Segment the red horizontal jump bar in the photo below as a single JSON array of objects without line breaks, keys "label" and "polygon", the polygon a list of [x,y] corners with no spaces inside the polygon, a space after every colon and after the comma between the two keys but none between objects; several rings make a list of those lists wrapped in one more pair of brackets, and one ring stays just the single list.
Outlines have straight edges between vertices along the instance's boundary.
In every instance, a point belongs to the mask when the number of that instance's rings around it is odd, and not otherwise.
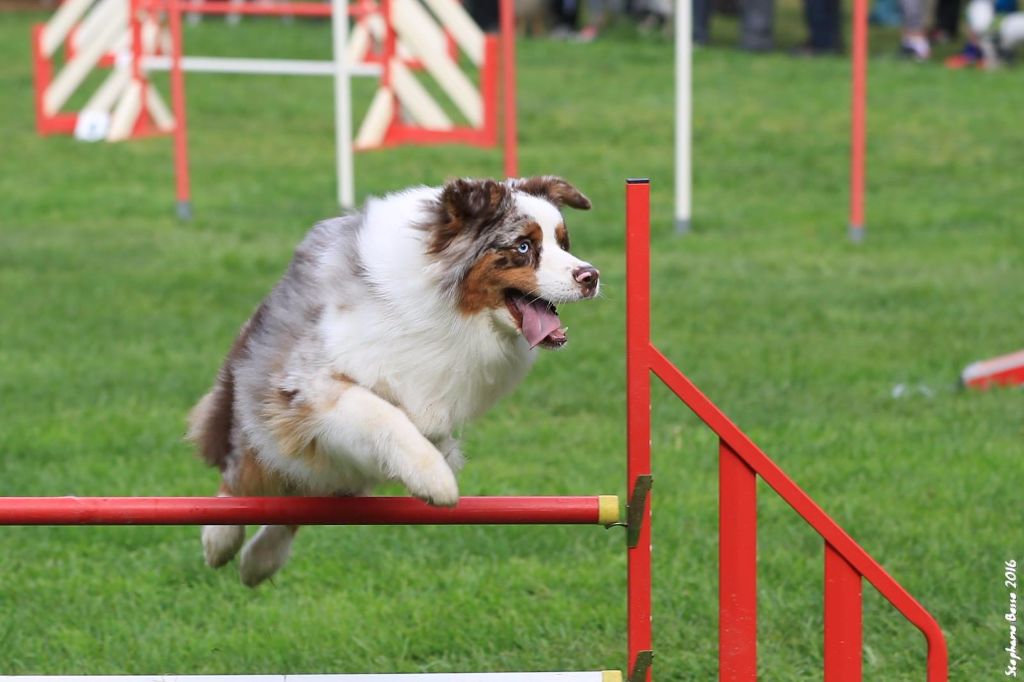
[{"label": "red horizontal jump bar", "polygon": [[618,521],[618,500],[613,496],[586,496],[582,497],[463,497],[454,508],[433,507],[419,500],[404,497],[0,497],[0,525],[220,525],[265,524],[330,525],[407,525],[510,524],[608,524]]}]

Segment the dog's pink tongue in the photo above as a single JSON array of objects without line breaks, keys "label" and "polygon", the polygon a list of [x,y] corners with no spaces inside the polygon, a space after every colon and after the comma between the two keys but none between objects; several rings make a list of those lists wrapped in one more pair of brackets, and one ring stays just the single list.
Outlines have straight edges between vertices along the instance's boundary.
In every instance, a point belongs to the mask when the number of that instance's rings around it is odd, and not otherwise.
[{"label": "dog's pink tongue", "polygon": [[540,300],[528,301],[524,298],[517,298],[514,302],[517,308],[522,313],[522,333],[532,348],[537,346],[549,336],[565,338],[560,329],[561,323],[557,314],[550,308],[546,302]]}]

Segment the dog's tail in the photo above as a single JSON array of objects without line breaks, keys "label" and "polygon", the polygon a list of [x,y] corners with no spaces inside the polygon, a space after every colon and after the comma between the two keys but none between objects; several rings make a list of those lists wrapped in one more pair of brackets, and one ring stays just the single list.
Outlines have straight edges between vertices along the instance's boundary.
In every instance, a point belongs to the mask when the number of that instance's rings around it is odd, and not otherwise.
[{"label": "dog's tail", "polygon": [[235,376],[234,367],[236,362],[248,356],[251,337],[262,328],[266,310],[265,301],[256,310],[252,316],[241,328],[219,372],[213,387],[202,397],[189,414],[186,439],[196,445],[199,456],[210,465],[224,471],[233,448],[232,437],[234,417]]},{"label": "dog's tail", "polygon": [[220,370],[216,381],[212,389],[202,397],[189,414],[186,438],[197,447],[197,453],[206,463],[223,471],[231,450],[231,435],[233,419],[234,379],[229,359]]}]

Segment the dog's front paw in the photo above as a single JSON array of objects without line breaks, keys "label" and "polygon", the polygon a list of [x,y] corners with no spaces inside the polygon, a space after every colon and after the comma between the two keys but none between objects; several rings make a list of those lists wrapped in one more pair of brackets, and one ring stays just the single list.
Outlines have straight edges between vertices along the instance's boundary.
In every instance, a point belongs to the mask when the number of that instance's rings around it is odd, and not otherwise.
[{"label": "dog's front paw", "polygon": [[442,462],[438,462],[428,470],[419,472],[414,481],[406,481],[406,486],[412,495],[434,506],[452,507],[457,504],[459,497],[458,485],[454,474],[448,466]]}]

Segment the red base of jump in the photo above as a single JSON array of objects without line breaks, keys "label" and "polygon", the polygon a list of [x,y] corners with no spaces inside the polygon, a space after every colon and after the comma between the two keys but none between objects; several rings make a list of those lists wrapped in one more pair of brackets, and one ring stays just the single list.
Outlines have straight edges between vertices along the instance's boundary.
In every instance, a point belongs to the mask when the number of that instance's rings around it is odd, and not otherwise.
[{"label": "red base of jump", "polygon": [[414,525],[509,524],[601,524],[599,496],[580,497],[463,497],[454,508],[434,507],[416,499],[399,497],[99,497],[0,497],[0,525],[240,525],[244,524],[303,525]]}]

